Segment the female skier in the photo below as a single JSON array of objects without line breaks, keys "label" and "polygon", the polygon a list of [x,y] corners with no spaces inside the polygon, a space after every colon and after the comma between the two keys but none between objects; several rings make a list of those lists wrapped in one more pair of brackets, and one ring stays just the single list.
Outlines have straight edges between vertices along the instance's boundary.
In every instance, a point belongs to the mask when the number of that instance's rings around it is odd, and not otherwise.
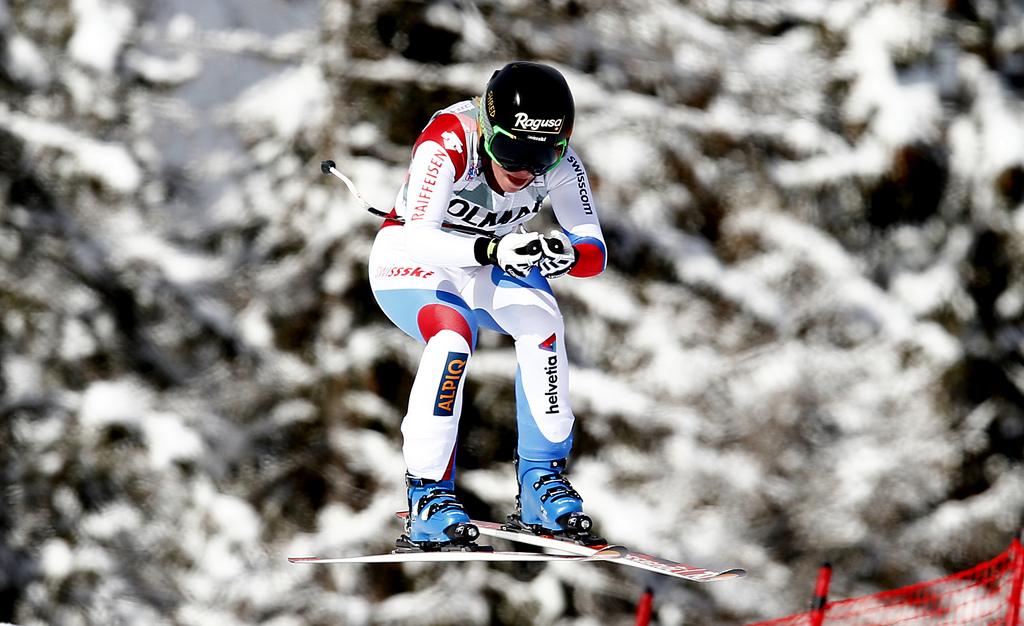
[{"label": "female skier", "polygon": [[[397,541],[400,548],[415,550],[474,549],[477,532],[454,493],[454,468],[465,373],[481,327],[492,329],[513,337],[518,365],[515,379],[518,438],[515,464],[519,487],[516,514],[509,518],[525,531],[562,535],[583,543],[597,543],[580,497],[563,474],[572,445],[573,414],[570,408],[563,319],[547,279],[568,275],[583,278],[600,274],[606,266],[606,250],[586,171],[569,144],[574,122],[574,101],[564,77],[554,68],[537,63],[514,62],[493,74],[481,98],[459,102],[435,113],[414,144],[411,163],[391,216],[377,234],[369,260],[370,283],[381,310],[405,333],[425,344],[402,426],[407,477],[409,512],[406,534]],[[543,198],[549,197],[559,229],[544,236],[521,227],[539,213]],[[445,226],[466,225],[483,234],[471,236]]]}]

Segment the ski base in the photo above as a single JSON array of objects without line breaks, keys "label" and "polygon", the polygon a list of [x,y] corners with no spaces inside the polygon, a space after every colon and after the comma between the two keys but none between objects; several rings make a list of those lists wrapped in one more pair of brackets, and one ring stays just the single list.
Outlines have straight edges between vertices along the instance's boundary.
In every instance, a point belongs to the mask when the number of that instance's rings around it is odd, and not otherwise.
[{"label": "ski base", "polygon": [[[682,563],[645,553],[632,551],[623,546],[598,543],[602,539],[593,535],[579,536],[554,535],[520,522],[513,516],[509,516],[509,523],[505,524],[476,520],[469,521],[478,528],[481,535],[560,552],[556,554],[508,551],[497,551],[490,547],[470,543],[435,546],[426,546],[409,541],[403,542],[404,536],[396,542],[397,548],[392,553],[338,558],[306,557],[288,557],[290,563],[328,564],[343,563],[463,562],[479,561],[510,562],[607,561],[695,582],[713,582],[743,577],[747,572],[740,567],[716,571]],[[395,514],[404,520],[409,513],[402,511]]]},{"label": "ski base", "polygon": [[[712,582],[739,578],[746,575],[746,571],[740,568],[732,568],[718,571],[690,565],[644,553],[627,550],[625,555],[612,562],[695,582]],[[576,555],[586,555],[602,547],[598,545],[582,545],[572,540],[552,535],[536,534],[511,525],[476,520],[472,520],[482,535],[565,552]]]},{"label": "ski base", "polygon": [[[586,556],[602,549],[603,545],[585,545],[570,538],[543,533],[535,533],[533,528],[524,524],[516,524],[517,516],[509,515],[509,523],[503,524],[473,519],[469,522],[477,527],[481,535],[558,551],[577,556]],[[636,552],[623,548],[625,554],[611,562],[695,582],[714,582],[744,577],[747,573],[743,568],[733,568],[722,570],[714,570],[686,564],[644,553]],[[405,519],[409,513],[400,511],[395,514],[401,519]]]},{"label": "ski base", "polygon": [[553,562],[615,560],[623,557],[628,551],[622,546],[607,546],[588,555],[554,554],[489,550],[407,551],[397,551],[385,554],[367,555],[340,558],[308,557],[288,557],[288,561],[292,563],[323,564],[350,563],[395,563],[418,562],[472,562],[476,561],[497,562]]}]

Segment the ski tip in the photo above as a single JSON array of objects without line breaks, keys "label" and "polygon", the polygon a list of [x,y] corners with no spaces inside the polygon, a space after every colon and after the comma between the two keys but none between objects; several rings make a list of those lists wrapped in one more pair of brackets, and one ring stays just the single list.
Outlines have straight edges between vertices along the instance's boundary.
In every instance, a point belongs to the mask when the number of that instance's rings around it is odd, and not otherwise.
[{"label": "ski tip", "polygon": [[735,568],[720,572],[709,580],[718,581],[745,577],[747,574],[746,570],[739,568]]},{"label": "ski tip", "polygon": [[290,563],[294,563],[313,562],[318,561],[321,557],[309,556],[304,556],[302,557],[287,557],[287,559]]},{"label": "ski tip", "polygon": [[325,160],[321,162],[321,170],[323,174],[330,174],[331,169],[336,167],[336,163],[332,160]]},{"label": "ski tip", "polygon": [[589,560],[601,560],[616,559],[625,557],[629,553],[629,549],[624,546],[618,545],[607,545],[599,549],[593,554],[586,558]]}]

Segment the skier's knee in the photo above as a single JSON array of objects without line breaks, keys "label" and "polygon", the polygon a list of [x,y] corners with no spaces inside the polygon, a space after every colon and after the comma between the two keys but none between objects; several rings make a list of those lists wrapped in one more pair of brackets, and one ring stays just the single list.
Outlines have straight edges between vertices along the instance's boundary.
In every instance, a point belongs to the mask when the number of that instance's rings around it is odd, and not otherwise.
[{"label": "skier's knee", "polygon": [[417,323],[424,342],[428,341],[442,330],[449,330],[455,332],[465,339],[467,345],[471,351],[475,349],[476,339],[478,331],[477,321],[470,316],[468,318],[463,312],[451,306],[444,304],[429,304],[421,308],[417,316]]}]

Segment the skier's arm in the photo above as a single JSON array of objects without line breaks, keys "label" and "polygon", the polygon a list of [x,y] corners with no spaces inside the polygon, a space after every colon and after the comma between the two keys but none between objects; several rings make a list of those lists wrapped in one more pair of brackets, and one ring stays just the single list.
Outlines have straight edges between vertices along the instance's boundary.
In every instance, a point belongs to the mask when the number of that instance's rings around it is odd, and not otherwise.
[{"label": "skier's arm", "polygon": [[415,146],[405,189],[405,221],[406,247],[411,258],[414,262],[445,266],[466,267],[480,265],[478,248],[484,247],[485,242],[443,231],[441,226],[454,190],[454,184],[467,166],[464,131],[455,115],[443,114],[436,118],[425,128]]},{"label": "skier's arm", "polygon": [[542,258],[542,252],[539,235],[535,233],[511,233],[500,238],[485,236],[470,238],[445,232],[442,227],[456,181],[460,178],[468,165],[465,136],[461,123],[455,115],[443,114],[433,120],[423,131],[415,146],[405,190],[405,224],[406,248],[412,261],[443,266],[466,267],[493,264],[513,275],[522,277]]},{"label": "skier's arm", "polygon": [[418,146],[412,162],[406,194],[407,217],[405,225],[406,247],[411,260],[420,263],[445,266],[467,267],[492,264],[515,276],[524,277],[542,255],[539,235],[535,233],[511,233],[500,238],[483,236],[475,238],[460,237],[441,229],[456,178],[456,167],[441,146],[431,141],[425,141]]},{"label": "skier's arm", "polygon": [[568,274],[580,278],[595,276],[603,271],[607,264],[606,246],[600,226],[595,203],[586,172],[578,156],[573,150],[569,149],[564,160],[548,176],[548,189],[555,217],[571,243],[577,259]]}]

